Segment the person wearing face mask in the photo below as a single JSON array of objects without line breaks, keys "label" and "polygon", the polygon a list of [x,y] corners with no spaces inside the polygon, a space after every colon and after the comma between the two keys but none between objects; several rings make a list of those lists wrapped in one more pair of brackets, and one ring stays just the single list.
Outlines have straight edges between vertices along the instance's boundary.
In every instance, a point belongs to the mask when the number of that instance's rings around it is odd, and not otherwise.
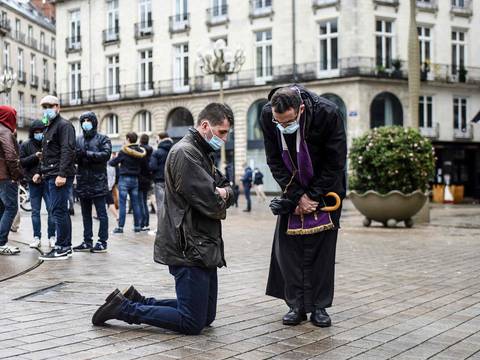
[{"label": "person wearing face mask", "polygon": [[29,131],[29,139],[23,142],[20,147],[20,162],[24,171],[24,177],[28,184],[30,199],[32,210],[31,214],[33,233],[33,240],[30,244],[30,248],[37,248],[41,247],[41,207],[43,198],[48,215],[47,218],[47,233],[50,247],[54,248],[56,243],[55,232],[55,223],[50,208],[50,201],[47,181],[42,181],[36,184],[33,180],[34,175],[40,173],[40,161],[42,157],[41,150],[45,126],[41,120],[35,120],[31,125]]},{"label": "person wearing face mask", "polygon": [[[282,189],[283,194],[281,199],[274,199],[270,206],[274,214],[279,216],[275,230],[267,289],[266,294],[285,300],[290,309],[283,319],[284,325],[297,325],[307,318],[306,314],[311,313],[310,319],[313,324],[320,327],[327,327],[332,324],[326,309],[332,305],[334,289],[334,272],[336,243],[341,211],[341,198],[345,197],[346,181],[345,176],[347,147],[344,123],[338,107],[333,103],[298,85],[273,89],[268,96],[269,101],[262,110],[260,124],[264,137],[267,162],[273,176]],[[331,197],[335,198],[335,207],[331,201]]]},{"label": "person wearing face mask", "polygon": [[56,260],[63,260],[71,258],[72,254],[72,229],[71,220],[68,207],[68,198],[72,187],[75,174],[75,130],[71,122],[63,118],[60,114],[60,106],[58,98],[52,95],[48,95],[41,99],[40,105],[43,107],[43,122],[45,129],[42,144],[42,155],[41,160],[40,173],[33,175],[33,182],[38,184],[44,181],[47,183],[50,200],[50,207],[56,226],[56,241],[55,248],[48,253],[40,255],[40,259],[45,261]]},{"label": "person wearing face mask", "polygon": [[[82,134],[77,137],[76,142],[76,161],[78,166],[76,177],[76,190],[80,201],[84,231],[83,234],[83,242],[79,245],[74,247],[72,251],[79,252],[83,252],[102,253],[107,251],[108,229],[108,219],[106,201],[106,197],[109,191],[107,173],[107,164],[111,156],[112,148],[110,139],[106,136],[97,132],[98,122],[97,117],[94,112],[84,112],[79,119],[82,130]],[[98,241],[93,246],[92,211],[94,205],[99,222]]]},{"label": "person wearing face mask", "polygon": [[196,126],[170,150],[165,167],[165,195],[155,242],[154,261],[169,266],[169,270],[175,279],[176,299],[163,299],[147,298],[141,294],[132,286],[123,292],[117,289],[108,296],[105,303],[93,314],[92,321],[93,325],[101,325],[112,318],[131,323],[152,325],[185,334],[196,335],[213,322],[216,316],[217,294],[217,267],[225,267],[224,250],[221,228],[221,220],[226,218],[226,209],[233,204],[233,192],[227,179],[214,167],[214,153],[219,150],[227,139],[229,131],[233,123],[233,113],[225,104],[212,103],[200,112]]}]

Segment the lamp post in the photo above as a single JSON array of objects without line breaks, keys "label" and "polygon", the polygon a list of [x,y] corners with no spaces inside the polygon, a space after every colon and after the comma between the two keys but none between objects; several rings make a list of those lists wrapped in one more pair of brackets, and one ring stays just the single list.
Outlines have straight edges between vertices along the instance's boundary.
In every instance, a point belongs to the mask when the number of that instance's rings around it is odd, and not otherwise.
[{"label": "lamp post", "polygon": [[10,92],[12,87],[16,80],[17,75],[10,70],[5,69],[3,73],[0,77],[0,94],[3,93],[8,93]]},{"label": "lamp post", "polygon": [[[214,75],[215,78],[220,84],[219,102],[224,104],[224,95],[223,84],[227,76],[239,72],[245,61],[244,51],[240,48],[238,48],[234,51],[227,47],[226,43],[223,39],[219,39],[214,43],[213,47],[203,53],[199,51],[198,54],[198,62],[203,73],[207,75]],[[223,172],[226,164],[226,153],[225,146],[222,146],[221,153],[220,168]]]}]

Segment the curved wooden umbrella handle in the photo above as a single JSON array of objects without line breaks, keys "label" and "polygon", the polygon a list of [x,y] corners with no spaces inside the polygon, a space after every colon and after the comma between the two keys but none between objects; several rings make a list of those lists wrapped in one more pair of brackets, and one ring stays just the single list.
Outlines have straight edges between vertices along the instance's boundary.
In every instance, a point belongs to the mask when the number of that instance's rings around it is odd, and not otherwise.
[{"label": "curved wooden umbrella handle", "polygon": [[341,200],[338,194],[334,192],[330,192],[326,194],[326,197],[331,197],[335,198],[336,202],[335,205],[331,206],[327,206],[320,209],[322,211],[327,212],[331,212],[337,210],[340,206],[341,204]]}]

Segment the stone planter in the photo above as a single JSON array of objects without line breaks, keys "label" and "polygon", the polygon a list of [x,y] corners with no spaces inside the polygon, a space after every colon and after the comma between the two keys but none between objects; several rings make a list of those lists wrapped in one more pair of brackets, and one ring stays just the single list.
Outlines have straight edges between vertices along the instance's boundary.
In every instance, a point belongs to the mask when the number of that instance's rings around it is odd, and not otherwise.
[{"label": "stone planter", "polygon": [[427,195],[419,190],[409,194],[404,194],[398,191],[392,191],[384,195],[380,194],[375,191],[370,190],[361,194],[354,191],[350,192],[349,197],[354,205],[365,217],[363,224],[370,227],[372,221],[380,222],[387,227],[395,227],[398,222],[404,222],[405,226],[409,228],[413,226],[413,222],[412,218],[423,206],[427,200]]}]

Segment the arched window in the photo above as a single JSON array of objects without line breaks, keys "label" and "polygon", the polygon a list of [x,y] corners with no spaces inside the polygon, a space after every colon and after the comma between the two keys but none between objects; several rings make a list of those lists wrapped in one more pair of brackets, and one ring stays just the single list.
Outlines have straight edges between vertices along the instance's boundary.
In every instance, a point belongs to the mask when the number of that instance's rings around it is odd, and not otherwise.
[{"label": "arched window", "polygon": [[117,136],[119,133],[119,127],[118,116],[115,114],[108,114],[105,118],[104,120],[105,124],[105,131],[107,135],[112,136]]},{"label": "arched window", "polygon": [[247,113],[247,130],[248,148],[259,148],[263,147],[263,136],[262,131],[260,127],[260,118],[263,106],[268,102],[266,99],[261,99],[254,102],[250,107]]},{"label": "arched window", "polygon": [[398,98],[394,94],[387,92],[382,92],[376,96],[373,100],[371,104],[370,111],[370,124],[371,128],[379,127],[383,126],[396,125],[403,126],[403,111],[402,106]]},{"label": "arched window", "polygon": [[342,118],[346,129],[347,125],[347,113],[346,106],[342,98],[335,94],[331,93],[326,93],[321,95],[321,97],[325,98],[333,103],[338,106],[340,114]]},{"label": "arched window", "polygon": [[137,114],[137,126],[138,132],[143,133],[151,133],[152,129],[152,117],[150,112],[148,111],[142,111]]},{"label": "arched window", "polygon": [[177,139],[183,137],[187,132],[189,127],[191,127],[194,125],[194,121],[193,116],[189,110],[183,107],[177,107],[170,112],[167,118],[167,131],[170,137]]}]

